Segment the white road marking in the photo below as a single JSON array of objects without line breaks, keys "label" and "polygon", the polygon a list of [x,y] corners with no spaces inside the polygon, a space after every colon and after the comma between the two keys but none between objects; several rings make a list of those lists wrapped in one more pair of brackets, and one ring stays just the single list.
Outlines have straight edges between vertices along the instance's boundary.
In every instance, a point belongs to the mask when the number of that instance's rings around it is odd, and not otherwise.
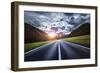
[{"label": "white road marking", "polygon": [[61,53],[60,44],[58,42],[58,56],[59,54],[58,59],[61,60]]}]

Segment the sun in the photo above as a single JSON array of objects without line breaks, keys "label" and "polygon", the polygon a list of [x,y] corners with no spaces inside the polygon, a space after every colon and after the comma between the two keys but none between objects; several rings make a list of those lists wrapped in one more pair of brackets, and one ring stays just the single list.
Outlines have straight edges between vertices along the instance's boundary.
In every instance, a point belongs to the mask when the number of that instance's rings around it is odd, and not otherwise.
[{"label": "sun", "polygon": [[54,38],[56,38],[57,34],[53,32],[49,32],[51,33],[48,33],[48,36],[53,39]]}]

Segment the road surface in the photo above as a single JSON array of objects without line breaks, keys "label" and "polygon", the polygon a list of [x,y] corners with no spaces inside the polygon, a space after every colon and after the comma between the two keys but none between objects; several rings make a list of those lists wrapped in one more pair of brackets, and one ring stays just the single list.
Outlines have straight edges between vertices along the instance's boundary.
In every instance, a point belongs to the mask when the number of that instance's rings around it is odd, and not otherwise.
[{"label": "road surface", "polygon": [[24,54],[24,61],[40,61],[55,60],[62,60],[67,59],[65,60],[70,59],[85,59],[83,58],[87,59],[85,58],[90,58],[90,49],[86,47],[73,43],[64,41],[65,40],[58,40],[54,42],[52,42],[50,43],[39,47],[35,49],[29,51]]}]

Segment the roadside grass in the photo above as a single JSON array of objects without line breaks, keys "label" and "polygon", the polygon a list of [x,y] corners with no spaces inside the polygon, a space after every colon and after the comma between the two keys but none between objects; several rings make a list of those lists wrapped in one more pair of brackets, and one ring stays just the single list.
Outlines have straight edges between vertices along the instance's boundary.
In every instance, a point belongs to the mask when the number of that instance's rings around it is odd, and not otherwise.
[{"label": "roadside grass", "polygon": [[66,38],[63,40],[75,43],[88,47],[90,47],[90,35],[84,35],[82,36],[78,36]]},{"label": "roadside grass", "polygon": [[28,43],[24,45],[24,52],[26,52],[36,48],[49,43],[52,41],[41,41],[43,42],[38,42]]}]

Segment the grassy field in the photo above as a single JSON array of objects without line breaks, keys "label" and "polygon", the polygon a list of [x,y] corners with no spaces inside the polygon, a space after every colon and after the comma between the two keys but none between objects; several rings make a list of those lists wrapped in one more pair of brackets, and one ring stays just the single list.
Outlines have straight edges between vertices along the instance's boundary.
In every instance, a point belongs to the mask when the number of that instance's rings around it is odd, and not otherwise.
[{"label": "grassy field", "polygon": [[78,36],[74,37],[66,38],[63,40],[67,41],[80,44],[81,45],[88,47],[90,47],[90,35],[84,35],[82,36]]},{"label": "grassy field", "polygon": [[[88,47],[90,47],[90,35],[82,35],[84,36],[79,36],[67,38],[64,39],[64,41],[67,41],[75,43]],[[54,41],[42,41],[44,42],[39,42],[29,43],[24,45],[25,50],[23,51],[27,52],[28,51],[36,48],[49,43]]]},{"label": "grassy field", "polygon": [[24,45],[24,52],[26,52],[33,49],[41,46],[47,44],[51,42],[52,41],[42,41],[44,42],[39,42],[29,43]]}]

